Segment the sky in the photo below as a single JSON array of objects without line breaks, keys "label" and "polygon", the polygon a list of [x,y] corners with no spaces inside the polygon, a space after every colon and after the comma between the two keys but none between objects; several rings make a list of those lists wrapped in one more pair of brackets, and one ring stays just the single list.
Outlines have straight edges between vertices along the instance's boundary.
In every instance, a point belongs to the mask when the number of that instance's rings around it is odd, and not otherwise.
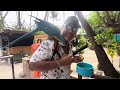
[{"label": "sky", "polygon": [[[5,21],[7,25],[7,26],[11,27],[16,24],[17,24],[17,11],[9,11],[8,15],[6,16]],[[21,22],[24,23],[25,26],[28,27],[30,26],[30,16],[29,16],[31,13],[31,11],[21,11]],[[55,19],[54,24],[58,26],[62,26],[64,21],[63,18],[63,11],[58,11],[58,15],[57,20],[58,18],[57,22]],[[45,13],[47,11],[32,11],[32,15],[41,19],[44,19]],[[72,11],[64,11],[65,13],[65,19],[69,16],[74,15],[74,12]],[[85,18],[89,13],[91,11],[82,11],[82,12]],[[35,22],[32,20],[36,20],[33,18],[31,18],[31,25],[34,25]],[[53,20],[50,18],[47,20],[51,23],[53,23]],[[3,14],[7,13],[6,12],[5,10]]]}]

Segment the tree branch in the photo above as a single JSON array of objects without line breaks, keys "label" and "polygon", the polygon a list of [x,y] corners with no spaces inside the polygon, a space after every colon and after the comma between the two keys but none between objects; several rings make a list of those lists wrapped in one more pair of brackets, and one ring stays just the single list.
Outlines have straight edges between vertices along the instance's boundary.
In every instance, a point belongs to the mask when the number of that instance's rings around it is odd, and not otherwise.
[{"label": "tree branch", "polygon": [[48,17],[48,13],[50,12],[46,11],[44,19],[46,21]]},{"label": "tree branch", "polygon": [[120,14],[120,10],[118,13],[118,17],[117,15],[116,19],[117,17],[116,22],[120,21],[119,20]]},{"label": "tree branch", "polygon": [[3,17],[2,19],[4,20],[7,15],[9,11],[7,11]]},{"label": "tree branch", "polygon": [[[31,19],[32,17],[30,17],[30,27],[29,27],[31,31]],[[31,16],[32,16],[32,10],[31,12]]]},{"label": "tree branch", "polygon": [[[34,28],[36,24],[34,22],[33,28]],[[36,17],[38,17],[38,10],[37,13]]]},{"label": "tree branch", "polygon": [[110,12],[106,11],[105,10],[107,18],[109,22],[109,24],[112,24],[113,23],[109,13]]}]

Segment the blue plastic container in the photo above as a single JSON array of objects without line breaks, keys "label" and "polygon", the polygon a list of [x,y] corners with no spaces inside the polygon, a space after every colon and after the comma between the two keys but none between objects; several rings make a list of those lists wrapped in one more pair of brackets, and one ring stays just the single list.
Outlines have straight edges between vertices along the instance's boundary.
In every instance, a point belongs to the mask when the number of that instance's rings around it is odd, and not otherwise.
[{"label": "blue plastic container", "polygon": [[82,76],[89,77],[93,75],[94,73],[94,69],[92,65],[87,63],[81,62],[77,64],[76,69],[77,73]]},{"label": "blue plastic container", "polygon": [[113,37],[116,41],[120,43],[120,34],[115,34]]}]

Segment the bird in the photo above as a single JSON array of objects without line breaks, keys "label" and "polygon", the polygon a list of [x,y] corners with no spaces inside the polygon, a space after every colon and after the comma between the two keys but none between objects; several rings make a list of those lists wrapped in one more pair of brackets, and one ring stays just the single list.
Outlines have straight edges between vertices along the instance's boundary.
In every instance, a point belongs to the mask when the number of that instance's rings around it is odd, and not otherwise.
[{"label": "bird", "polygon": [[49,37],[53,37],[54,38],[58,41],[63,45],[67,45],[66,41],[65,40],[61,34],[61,33],[58,27],[54,25],[49,22],[39,19],[40,20],[34,20],[37,26],[36,29],[40,29],[38,30],[45,32]]}]

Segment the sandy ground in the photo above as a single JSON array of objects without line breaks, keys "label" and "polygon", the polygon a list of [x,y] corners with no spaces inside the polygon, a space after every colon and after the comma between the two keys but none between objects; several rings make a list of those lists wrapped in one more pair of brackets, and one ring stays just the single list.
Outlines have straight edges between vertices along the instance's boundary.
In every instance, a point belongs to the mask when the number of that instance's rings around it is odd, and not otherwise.
[{"label": "sandy ground", "polygon": [[[81,55],[84,57],[84,62],[88,63],[93,65],[94,68],[97,72],[97,67],[98,61],[96,55],[94,51],[89,49],[90,48],[88,48],[83,51],[86,52]],[[116,69],[116,70],[120,71],[119,62],[120,56],[119,56],[116,54],[113,60],[113,64]],[[78,63],[73,63],[71,66],[71,70],[73,70],[73,73],[71,73],[71,76],[76,77],[77,79],[78,75],[76,72],[76,64]],[[108,54],[108,58],[110,59],[111,62],[111,58]],[[105,49],[104,49],[105,51],[107,50]]]},{"label": "sandy ground", "polygon": [[[6,63],[8,62],[4,62],[0,64],[0,79],[12,79],[13,78],[12,73],[12,69],[11,64]],[[19,78],[19,74],[23,71],[22,68],[23,70],[22,63],[17,63],[19,64],[14,64],[15,78]]]},{"label": "sandy ground", "polygon": [[[12,70],[11,65],[6,62],[2,62],[4,63],[0,63],[0,79],[12,79]],[[86,50],[85,48],[84,52],[86,53],[82,54],[84,58],[84,62],[85,62],[89,63],[93,65],[96,70],[98,62],[96,56],[96,55],[94,51],[87,48]],[[14,64],[15,72],[15,78],[18,79],[19,79],[20,75],[23,71],[23,64],[21,63],[16,63],[18,64]],[[120,57],[116,55],[114,59],[114,60],[113,64],[115,68],[119,71],[120,71],[119,64],[119,59]],[[76,63],[73,63],[71,66],[72,71],[73,69],[73,74],[72,72],[71,76],[76,77],[77,77],[77,73],[75,72],[76,70]],[[110,55],[109,58],[111,61]]]}]

